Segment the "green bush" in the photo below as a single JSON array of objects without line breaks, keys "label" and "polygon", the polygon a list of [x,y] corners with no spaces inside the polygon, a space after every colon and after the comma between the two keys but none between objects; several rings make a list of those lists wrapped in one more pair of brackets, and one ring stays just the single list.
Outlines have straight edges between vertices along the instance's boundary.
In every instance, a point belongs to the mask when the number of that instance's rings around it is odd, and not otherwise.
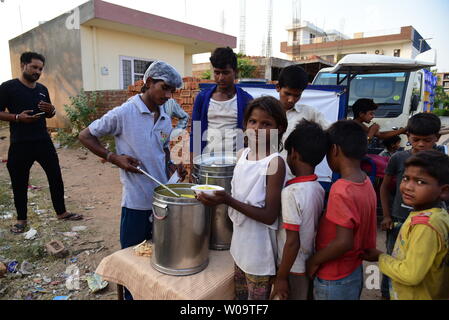
[{"label": "green bush", "polygon": [[449,109],[447,108],[443,109],[435,109],[434,108],[433,113],[439,116],[449,116]]},{"label": "green bush", "polygon": [[69,97],[71,102],[70,105],[64,105],[64,108],[69,124],[66,128],[57,130],[57,140],[63,145],[72,145],[77,141],[79,133],[89,125],[96,117],[98,108],[97,104],[102,95],[96,92],[92,92],[87,95],[83,89],[76,97]]}]

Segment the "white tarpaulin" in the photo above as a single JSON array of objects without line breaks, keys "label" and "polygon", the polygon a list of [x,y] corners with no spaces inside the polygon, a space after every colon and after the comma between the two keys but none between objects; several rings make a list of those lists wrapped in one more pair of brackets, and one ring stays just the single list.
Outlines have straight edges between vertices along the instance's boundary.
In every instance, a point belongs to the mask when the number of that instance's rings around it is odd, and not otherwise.
[{"label": "white tarpaulin", "polygon": [[[322,113],[329,123],[335,123],[338,119],[340,100],[340,96],[337,92],[311,89],[305,89],[298,103],[308,105],[318,110]],[[326,182],[332,182],[332,171],[329,167],[325,159],[316,169],[316,173],[319,178],[319,181]],[[265,95],[270,95],[278,99],[279,99],[279,93],[274,89],[270,89],[247,87],[241,87],[255,98]]]}]

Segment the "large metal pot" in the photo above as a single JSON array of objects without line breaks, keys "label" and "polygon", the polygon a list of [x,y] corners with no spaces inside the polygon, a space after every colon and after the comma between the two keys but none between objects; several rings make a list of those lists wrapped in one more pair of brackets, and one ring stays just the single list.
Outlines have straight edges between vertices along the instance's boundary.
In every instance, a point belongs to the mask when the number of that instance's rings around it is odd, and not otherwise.
[{"label": "large metal pot", "polygon": [[[154,192],[153,203],[154,224],[153,222],[153,254],[151,259],[151,263],[154,268],[160,272],[170,275],[181,276],[191,275],[200,272],[206,268],[208,264],[210,233],[210,213],[199,200],[184,197],[178,198],[162,187],[157,187]],[[194,184],[173,184],[167,186],[177,193],[183,195],[194,195],[194,192],[190,189]]]},{"label": "large metal pot", "polygon": [[[195,157],[192,172],[193,182],[199,184],[204,184],[217,185],[223,187],[227,193],[231,193],[231,183],[236,162],[236,155],[233,153],[216,153],[214,154],[205,154]],[[233,228],[232,223],[228,215],[228,205],[220,205],[212,208],[207,208],[211,215],[211,226],[210,249],[215,250],[230,250]]]}]

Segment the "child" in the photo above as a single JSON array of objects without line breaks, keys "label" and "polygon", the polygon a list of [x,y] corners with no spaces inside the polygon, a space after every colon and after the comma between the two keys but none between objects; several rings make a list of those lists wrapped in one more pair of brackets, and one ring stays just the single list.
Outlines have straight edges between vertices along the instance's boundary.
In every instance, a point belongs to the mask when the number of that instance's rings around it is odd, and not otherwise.
[{"label": "child", "polygon": [[305,273],[305,262],[314,252],[315,235],[319,219],[323,210],[325,192],[318,181],[318,177],[314,174],[315,168],[325,157],[328,147],[326,134],[318,124],[305,120],[300,121],[296,128],[290,135],[286,141],[285,147],[288,152],[287,161],[292,173],[297,177],[287,182],[287,186],[282,192],[282,211],[283,229],[278,232],[278,246],[279,250],[278,261],[279,266],[272,294],[273,298],[277,296],[283,300],[307,300],[309,288],[309,281]]},{"label": "child", "polygon": [[381,155],[379,156],[389,157],[389,158],[400,149],[401,138],[398,136],[393,136],[393,137],[383,140],[382,143],[385,147],[385,150],[379,154]]},{"label": "child", "polygon": [[304,119],[318,123],[325,129],[329,128],[329,124],[322,113],[307,105],[297,103],[299,101],[303,92],[306,88],[308,84],[308,75],[303,68],[298,65],[292,65],[285,68],[281,71],[276,89],[279,94],[279,99],[285,110],[288,122],[288,127],[284,135],[283,142],[284,143],[290,134],[295,128],[299,121]]},{"label": "child", "polygon": [[[327,129],[329,127],[329,123],[321,112],[307,105],[301,104],[298,103],[304,90],[305,90],[308,84],[308,75],[303,68],[298,65],[293,65],[286,67],[281,71],[276,89],[279,94],[279,99],[282,104],[287,116],[288,126],[282,141],[284,143],[299,122],[303,119],[318,123],[323,129]],[[287,166],[287,179],[292,179],[295,177]],[[285,149],[281,154],[285,160],[287,156],[287,152]]]},{"label": "child", "polygon": [[361,159],[365,156],[367,149],[367,135],[361,126],[352,120],[342,120],[332,125],[327,131],[329,140],[330,148],[327,154],[327,158],[330,168],[341,175],[341,179],[336,181],[331,188],[326,213],[321,219],[319,224],[316,242],[317,251],[307,262],[307,273],[311,278],[316,274],[314,282],[314,299],[319,300],[359,300],[363,285],[363,272],[361,254],[365,250],[376,247],[376,195],[370,180],[360,167]]},{"label": "child", "polygon": [[[239,152],[232,182],[232,196],[224,192],[216,192],[213,196],[201,194],[197,198],[208,206],[215,206],[223,203],[229,206],[229,216],[233,223],[233,232],[230,251],[235,261],[235,288],[237,300],[265,300],[269,299],[271,288],[271,281],[276,272],[277,247],[276,240],[276,231],[278,227],[278,219],[281,208],[281,191],[285,183],[285,163],[277,151],[284,133],[287,127],[287,120],[281,104],[276,98],[265,96],[254,100],[248,106],[244,120],[246,132],[248,139],[248,148],[244,149]],[[277,133],[277,139],[273,140],[272,136]]]},{"label": "child", "polygon": [[363,255],[364,259],[370,261],[379,261],[379,267],[382,273],[386,274],[391,280],[390,294],[393,299],[410,300],[449,299],[449,217],[447,211],[441,208],[442,199],[449,197],[449,157],[437,151],[422,151],[409,158],[405,164],[405,170],[400,187],[404,203],[414,208],[400,230],[392,255],[387,255],[375,249],[369,250]]},{"label": "child", "polygon": [[[404,203],[399,189],[403,174],[405,169],[404,165],[406,160],[413,155],[421,151],[433,150],[440,137],[439,133],[441,126],[441,122],[437,115],[429,113],[419,113],[410,118],[407,127],[407,133],[408,139],[412,146],[411,150],[398,152],[391,157],[385,171],[385,175],[380,190],[380,194],[383,213],[383,219],[381,223],[382,230],[387,231],[386,246],[387,254],[391,254],[400,228],[407,218],[412,209]],[[385,299],[389,299],[388,281],[388,277],[383,277],[382,284],[382,294]],[[396,179],[396,190],[393,201],[390,200],[391,190],[390,186]]]},{"label": "child", "polygon": [[406,133],[406,128],[401,128],[397,130],[383,132],[379,132],[380,126],[375,123],[368,127],[364,123],[369,124],[375,116],[375,110],[377,110],[378,106],[372,99],[358,99],[352,106],[354,118],[355,121],[361,124],[368,136],[368,143],[370,143],[374,136],[383,140]]},{"label": "child", "polygon": [[253,99],[251,95],[234,84],[238,74],[237,56],[230,47],[215,49],[210,58],[213,69],[214,78],[216,85],[209,89],[204,90],[199,93],[195,100],[192,115],[190,141],[191,163],[193,163],[193,159],[200,154],[214,152],[235,152],[239,150],[238,145],[244,142],[240,143],[238,134],[243,128],[243,120],[247,104]]}]

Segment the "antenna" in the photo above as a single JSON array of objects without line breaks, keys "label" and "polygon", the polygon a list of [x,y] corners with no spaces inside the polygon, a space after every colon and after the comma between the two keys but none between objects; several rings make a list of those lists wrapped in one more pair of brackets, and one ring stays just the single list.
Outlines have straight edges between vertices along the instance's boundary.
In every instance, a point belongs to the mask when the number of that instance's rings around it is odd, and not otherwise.
[{"label": "antenna", "polygon": [[245,55],[246,53],[246,0],[240,0],[240,33],[239,52]]},{"label": "antenna", "polygon": [[294,61],[295,57],[299,57],[300,51],[300,34],[298,34],[298,28],[300,28],[301,24],[301,0],[292,0],[292,24],[293,32],[296,32],[296,38],[297,39],[293,38],[292,49],[292,57]]},{"label": "antenna", "polygon": [[268,16],[267,20],[268,26],[267,38],[266,45],[266,49],[265,56],[268,58],[272,57],[272,27],[273,7],[273,1],[271,0],[269,0],[268,7]]},{"label": "antenna", "polygon": [[221,18],[220,16],[221,24],[221,32],[224,33],[225,31],[225,10],[223,9],[221,13]]}]

